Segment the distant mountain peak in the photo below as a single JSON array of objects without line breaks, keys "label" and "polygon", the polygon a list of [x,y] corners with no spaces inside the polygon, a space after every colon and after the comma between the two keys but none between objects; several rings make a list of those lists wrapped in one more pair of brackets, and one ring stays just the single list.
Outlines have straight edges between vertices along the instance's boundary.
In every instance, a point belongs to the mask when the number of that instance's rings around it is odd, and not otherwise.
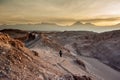
[{"label": "distant mountain peak", "polygon": [[43,22],[39,25],[58,25],[55,23],[49,23]]},{"label": "distant mountain peak", "polygon": [[89,23],[83,23],[79,21],[76,22],[72,25],[82,25],[91,26],[95,26],[93,24]]},{"label": "distant mountain peak", "polygon": [[93,24],[89,23],[85,23],[85,25],[91,25],[94,26],[92,25],[96,26]]},{"label": "distant mountain peak", "polygon": [[115,27],[120,26],[120,23],[117,24],[112,26],[117,26]]},{"label": "distant mountain peak", "polygon": [[82,25],[84,24],[79,21],[76,22],[72,25]]}]

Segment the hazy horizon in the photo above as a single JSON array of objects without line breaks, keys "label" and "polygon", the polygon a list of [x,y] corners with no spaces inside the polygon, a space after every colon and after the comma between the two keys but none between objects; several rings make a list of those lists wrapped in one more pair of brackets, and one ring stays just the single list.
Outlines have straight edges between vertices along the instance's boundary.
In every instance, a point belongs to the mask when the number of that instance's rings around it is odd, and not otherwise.
[{"label": "hazy horizon", "polygon": [[69,26],[62,26],[52,23],[48,23],[34,24],[21,24],[7,25],[0,25],[0,30],[7,29],[17,29],[21,30],[34,31],[91,31],[100,33],[103,32],[111,31],[116,30],[120,30],[120,25],[113,26],[103,27],[96,27],[96,26],[89,23],[90,24],[86,24],[78,23],[78,22],[74,24]]},{"label": "hazy horizon", "polygon": [[[105,31],[112,30],[120,29],[120,26],[117,25],[120,24],[120,9],[119,11],[120,4],[120,0],[33,0],[0,0],[0,24],[1,26],[5,24],[7,25],[24,24],[33,24],[48,23],[57,24],[60,28],[61,29],[66,30],[85,30],[101,32]],[[95,26],[95,29],[93,29],[88,25],[86,30],[86,26],[85,28],[80,26],[78,27],[74,27],[74,26],[68,29],[67,28],[66,26],[70,26],[76,22],[80,21],[82,24],[88,24],[86,23],[93,25],[94,28]],[[47,27],[48,29],[48,31],[53,29],[54,31],[54,27]],[[26,27],[26,29],[27,31],[27,28],[31,28],[30,27]],[[21,27],[20,27],[21,29],[23,28]],[[42,26],[37,26],[40,27]],[[33,29],[32,27],[31,30]],[[59,30],[59,28],[58,29],[56,30]],[[61,27],[62,25],[62,28]],[[64,27],[66,28],[63,28]],[[102,30],[99,30],[100,29]]]}]

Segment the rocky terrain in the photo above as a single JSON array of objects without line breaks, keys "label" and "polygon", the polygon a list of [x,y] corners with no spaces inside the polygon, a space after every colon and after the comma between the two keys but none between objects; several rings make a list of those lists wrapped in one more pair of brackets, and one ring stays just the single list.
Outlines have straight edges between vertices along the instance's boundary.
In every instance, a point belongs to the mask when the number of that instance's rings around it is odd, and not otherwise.
[{"label": "rocky terrain", "polygon": [[28,39],[28,32],[26,31],[15,29],[4,29],[0,31],[0,32],[9,34],[9,36],[15,39],[18,39],[24,42],[25,41]]},{"label": "rocky terrain", "polygon": [[74,53],[85,56],[89,57],[93,57],[96,58],[102,62],[110,66],[118,71],[120,71],[120,44],[119,46],[120,42],[120,32],[118,29],[117,31],[113,31],[101,33],[90,32],[86,31],[77,31],[77,32],[75,31],[71,32],[73,31],[66,32],[46,33],[46,34],[50,39],[55,40],[56,40],[56,42],[61,44],[63,46],[70,50]]},{"label": "rocky terrain", "polygon": [[[120,58],[119,50],[120,46],[119,45],[120,39],[119,41],[120,36],[120,34],[119,36],[120,31],[114,31],[102,33],[98,33],[86,31],[75,31],[55,32],[31,32],[23,31],[17,30],[19,31],[13,30],[2,30],[0,34],[0,40],[1,45],[0,58],[1,59],[0,66],[1,73],[0,74],[0,80],[52,80],[119,80],[120,78],[120,73],[118,72],[120,69],[120,61],[119,56]],[[59,57],[59,52],[61,49],[63,53],[63,57]],[[11,37],[7,36],[8,33]]]},{"label": "rocky terrain", "polygon": [[[16,39],[11,38],[11,37],[4,33],[0,33],[0,80],[96,80],[96,77],[86,71],[84,63],[78,59],[71,55],[72,56],[66,54],[66,56],[62,58],[57,54],[55,53],[57,52],[48,47],[44,47],[39,48],[40,51],[39,52],[35,52],[38,51],[36,47],[29,49],[24,46],[24,43]],[[48,49],[46,50],[45,48],[46,48]],[[41,43],[40,45],[42,45]],[[51,53],[52,52],[54,53]],[[77,65],[74,65],[75,64]]]}]

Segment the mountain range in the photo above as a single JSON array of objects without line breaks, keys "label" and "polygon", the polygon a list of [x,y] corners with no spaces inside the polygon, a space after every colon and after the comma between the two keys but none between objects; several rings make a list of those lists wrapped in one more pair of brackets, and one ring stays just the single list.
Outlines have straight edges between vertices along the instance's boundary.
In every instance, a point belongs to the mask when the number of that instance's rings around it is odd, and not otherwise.
[{"label": "mountain range", "polygon": [[23,24],[9,25],[0,25],[0,29],[2,30],[3,29],[18,29],[30,31],[90,31],[99,32],[103,32],[107,31],[116,30],[120,29],[120,24],[112,26],[96,26],[90,23],[86,23],[84,24],[78,21],[73,24],[69,26],[62,26],[52,23],[48,23],[34,24]]}]

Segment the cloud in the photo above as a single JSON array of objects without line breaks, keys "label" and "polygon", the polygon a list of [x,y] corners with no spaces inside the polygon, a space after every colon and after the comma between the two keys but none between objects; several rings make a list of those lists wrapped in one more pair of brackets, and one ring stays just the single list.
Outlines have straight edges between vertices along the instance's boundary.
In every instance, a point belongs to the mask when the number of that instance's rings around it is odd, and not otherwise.
[{"label": "cloud", "polygon": [[0,4],[2,4],[8,2],[10,0],[0,0]]},{"label": "cloud", "polygon": [[[120,6],[120,0],[0,0],[0,24],[2,24],[2,22],[7,23],[20,23],[34,22],[40,22],[44,21],[58,23],[65,23],[66,21],[66,24],[71,22],[72,23],[79,20],[83,22],[95,23],[102,22],[115,22],[115,21],[119,22],[120,12],[119,8]],[[105,17],[103,16],[104,14],[105,16]],[[108,16],[109,15],[111,16]]]},{"label": "cloud", "polygon": [[89,23],[93,24],[97,26],[111,26],[116,25],[120,23],[120,17],[109,17],[107,18],[100,18],[88,19],[78,20],[81,22],[85,23]]},{"label": "cloud", "polygon": [[82,22],[94,22],[107,21],[115,21],[120,20],[120,17],[109,17],[107,18],[97,18],[91,19],[87,19],[79,20]]}]

